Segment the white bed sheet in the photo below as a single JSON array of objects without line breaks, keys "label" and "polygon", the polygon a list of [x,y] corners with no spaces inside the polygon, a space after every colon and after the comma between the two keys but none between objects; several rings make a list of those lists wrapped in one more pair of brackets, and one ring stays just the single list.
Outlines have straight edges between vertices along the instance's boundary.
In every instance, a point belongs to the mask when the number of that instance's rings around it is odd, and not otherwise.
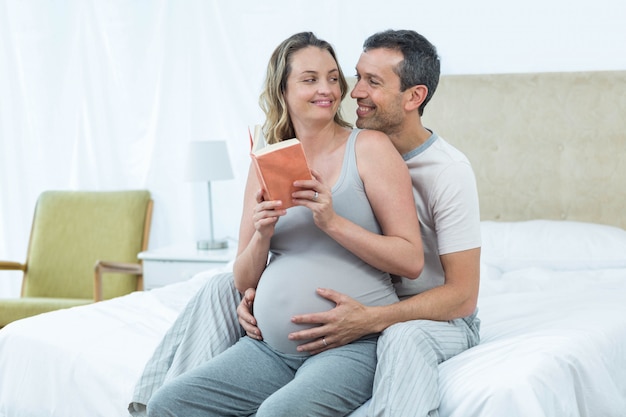
[{"label": "white bed sheet", "polygon": [[[440,377],[442,400],[440,411],[441,417],[544,416],[609,416],[622,417],[626,405],[626,269],[610,269],[589,271],[554,271],[528,267],[483,279],[479,302],[482,339],[481,344],[442,364]],[[201,274],[186,282],[144,293],[136,293],[110,301],[47,314],[13,323],[0,331],[0,417],[128,417],[127,406],[133,392],[134,385],[153,350],[189,298],[217,270]],[[355,416],[365,415],[361,409]]]},{"label": "white bed sheet", "polygon": [[139,292],[103,302],[44,314],[12,323],[0,331],[0,417],[105,417],[128,416],[127,406],[136,382],[152,352],[189,299],[215,271],[197,274],[192,280],[145,292]]},{"label": "white bed sheet", "polygon": [[484,280],[479,303],[482,324],[480,345],[440,365],[441,401],[440,415],[449,417],[488,416],[542,416],[567,417],[624,416],[626,407],[626,269],[582,271],[553,271],[535,268],[528,268],[503,274],[499,280]]}]

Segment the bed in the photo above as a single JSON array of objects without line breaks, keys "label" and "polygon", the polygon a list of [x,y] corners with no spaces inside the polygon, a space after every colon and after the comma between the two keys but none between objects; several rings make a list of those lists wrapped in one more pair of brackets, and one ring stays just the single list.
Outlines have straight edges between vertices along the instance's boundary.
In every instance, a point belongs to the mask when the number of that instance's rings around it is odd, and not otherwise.
[{"label": "bed", "polygon": [[[626,118],[626,72],[612,72],[446,76],[425,115],[425,123],[464,151],[476,170],[481,204],[482,229],[481,286],[479,299],[481,344],[440,365],[441,402],[440,417],[538,416],[596,416],[623,417],[626,406]],[[95,304],[48,313],[12,323],[0,331],[0,417],[125,417],[135,384],[156,346],[181,310],[206,281],[231,266],[200,273],[188,281]],[[365,415],[366,404],[353,417]]]}]

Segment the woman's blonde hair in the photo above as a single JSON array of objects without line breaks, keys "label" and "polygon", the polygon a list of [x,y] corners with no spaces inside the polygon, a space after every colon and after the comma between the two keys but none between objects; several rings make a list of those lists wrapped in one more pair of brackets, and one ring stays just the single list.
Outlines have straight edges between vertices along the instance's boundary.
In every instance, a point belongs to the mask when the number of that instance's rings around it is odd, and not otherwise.
[{"label": "woman's blonde hair", "polygon": [[[296,136],[287,108],[284,96],[287,85],[287,79],[291,71],[291,61],[294,53],[309,46],[313,46],[329,52],[337,64],[339,72],[339,82],[342,101],[347,93],[348,84],[337,60],[333,47],[327,42],[318,38],[311,32],[303,32],[292,35],[282,42],[274,51],[269,60],[263,91],[260,96],[259,103],[266,116],[265,122],[263,126],[263,132],[268,144],[276,143]],[[339,111],[335,114],[334,121],[341,126],[350,127],[349,123],[345,121]]]}]

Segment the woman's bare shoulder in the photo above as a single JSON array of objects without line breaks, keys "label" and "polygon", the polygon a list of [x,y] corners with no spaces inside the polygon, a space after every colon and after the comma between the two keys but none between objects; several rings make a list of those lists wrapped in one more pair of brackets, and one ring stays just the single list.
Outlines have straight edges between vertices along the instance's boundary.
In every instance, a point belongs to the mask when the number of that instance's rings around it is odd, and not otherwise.
[{"label": "woman's bare shoulder", "polygon": [[359,131],[357,138],[357,150],[370,152],[374,151],[385,152],[396,151],[389,137],[384,133],[379,131],[367,129],[363,129]]}]

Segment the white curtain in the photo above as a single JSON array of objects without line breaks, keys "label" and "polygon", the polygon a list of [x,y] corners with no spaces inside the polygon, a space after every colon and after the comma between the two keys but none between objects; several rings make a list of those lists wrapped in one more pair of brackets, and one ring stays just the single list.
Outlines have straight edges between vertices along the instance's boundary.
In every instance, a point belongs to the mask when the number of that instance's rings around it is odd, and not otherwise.
[{"label": "white curtain", "polygon": [[[38,195],[46,189],[99,190],[145,188],[151,190],[155,203],[151,248],[187,239],[191,241],[208,231],[206,184],[187,184],[182,177],[186,143],[191,140],[229,139],[231,157],[246,158],[246,123],[255,123],[259,79],[244,77],[245,55],[238,54],[240,39],[229,36],[227,23],[218,17],[226,11],[217,2],[121,1],[76,0],[72,1],[7,1],[0,4],[0,259],[24,261],[33,211]],[[213,184],[217,235],[236,237],[236,229],[224,222],[225,217],[238,217],[239,185],[245,175],[245,161],[239,161],[236,180]],[[0,280],[0,295],[18,295],[20,279]],[[219,204],[228,198],[229,204]]]},{"label": "white curtain", "polygon": [[[590,11],[564,0],[548,2],[533,0],[505,10],[499,1],[460,2],[350,1],[321,0],[314,2],[286,0],[261,1],[177,0],[0,0],[0,259],[24,262],[33,211],[39,193],[49,189],[103,190],[144,188],[151,190],[155,204],[150,248],[190,241],[208,235],[206,184],[185,183],[182,176],[186,143],[191,140],[227,140],[236,179],[213,183],[215,236],[236,238],[241,211],[241,198],[248,167],[247,126],[263,121],[257,101],[268,57],[278,43],[293,32],[312,30],[335,45],[345,72],[351,76],[364,38],[375,31],[390,28],[411,28],[422,32],[440,48],[444,72],[457,73],[626,68],[622,45],[626,43],[623,21],[626,8],[619,0],[599,0]],[[1,272],[0,297],[19,295],[20,274]]]}]

